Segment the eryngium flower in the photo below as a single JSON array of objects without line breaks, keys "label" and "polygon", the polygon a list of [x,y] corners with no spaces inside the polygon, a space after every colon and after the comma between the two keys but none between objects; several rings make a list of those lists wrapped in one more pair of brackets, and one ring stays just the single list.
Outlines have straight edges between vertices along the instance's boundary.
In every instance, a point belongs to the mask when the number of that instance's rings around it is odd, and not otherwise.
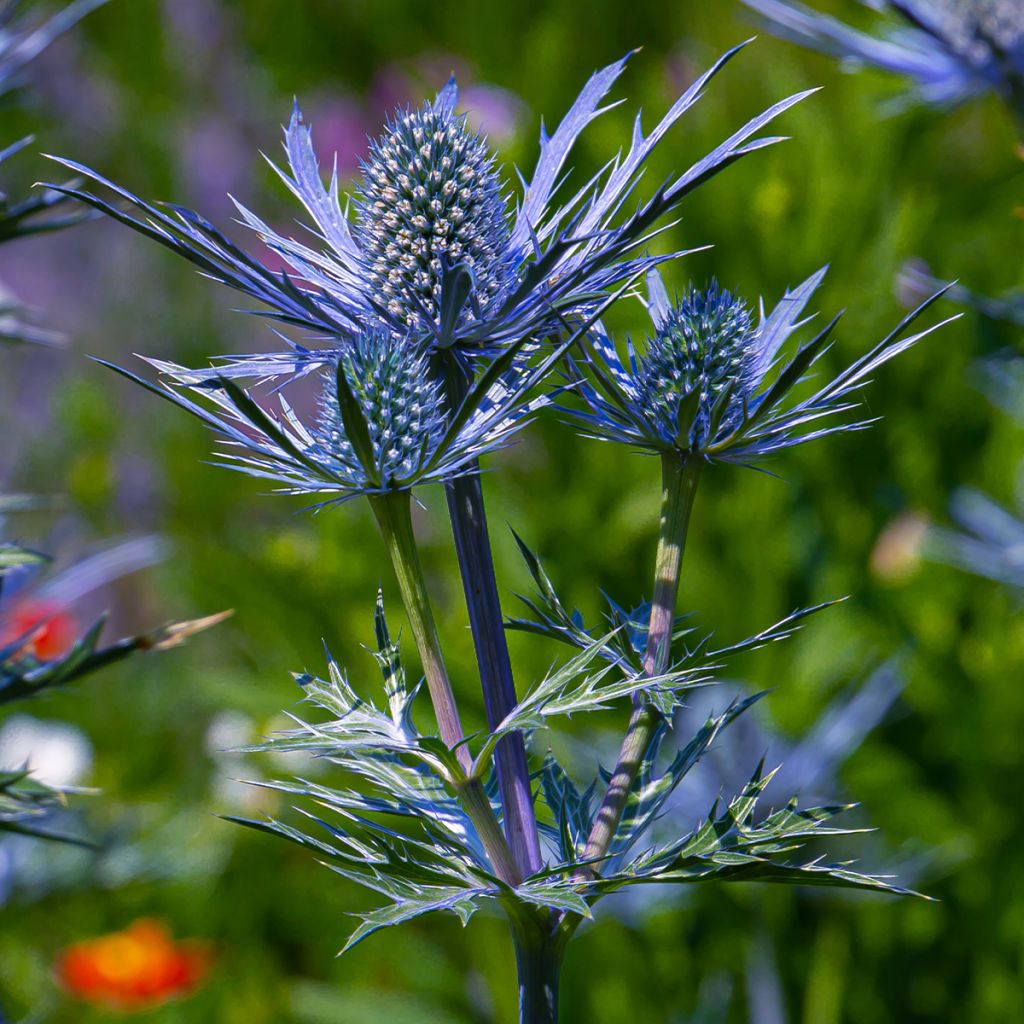
[{"label": "eryngium flower", "polygon": [[840,57],[856,65],[873,66],[912,79],[914,95],[923,102],[947,107],[992,90],[1024,115],[1024,8],[1018,0],[861,0],[864,5],[893,15],[878,37],[851,28],[842,22],[791,0],[742,0],[765,17],[780,35]]},{"label": "eryngium flower", "polygon": [[576,368],[577,390],[586,408],[566,410],[584,426],[587,435],[658,453],[675,451],[711,460],[750,464],[778,450],[839,431],[865,428],[871,421],[819,424],[823,419],[855,409],[852,393],[866,382],[873,371],[942,324],[908,337],[907,329],[943,292],[926,300],[873,349],[803,401],[785,405],[784,399],[826,349],[838,316],[793,355],[789,362],[779,370],[780,351],[791,335],[808,321],[799,319],[826,272],[822,269],[783,298],[773,311],[755,323],[745,303],[713,284],[703,292],[692,288],[673,305],[656,270],[650,273],[648,310],[654,329],[640,352],[627,339],[627,359],[623,361],[612,338],[601,329],[591,332],[584,368]]},{"label": "eryngium flower", "polygon": [[477,470],[477,459],[506,445],[514,435],[549,398],[529,395],[562,349],[557,349],[545,360],[531,361],[512,349],[488,365],[457,409],[446,408],[442,382],[429,368],[426,342],[376,330],[358,336],[336,353],[332,365],[317,370],[321,387],[317,413],[305,424],[278,388],[275,393],[278,411],[269,411],[235,381],[158,360],[146,360],[163,375],[156,385],[121,368],[111,367],[201,419],[226,441],[222,465],[283,484],[283,493],[334,494],[325,504],[446,480]]},{"label": "eryngium flower", "polygon": [[[728,390],[748,398],[753,382],[752,320],[747,306],[727,291],[720,291],[715,281],[703,292],[692,287],[677,306],[671,307],[665,304],[643,356],[637,360],[634,384],[638,406],[648,408],[659,435],[674,445],[680,429],[680,413],[688,404],[693,406],[693,443],[701,447],[707,439],[715,406]],[[734,419],[740,403],[729,403],[728,407]]]},{"label": "eryngium flower", "polygon": [[[199,215],[176,206],[160,210],[76,162],[60,161],[108,188],[142,214],[141,218],[88,192],[71,188],[63,190],[139,230],[197,264],[204,273],[266,304],[270,317],[329,338],[332,347],[340,340],[377,329],[421,337],[432,347],[492,353],[509,344],[563,333],[565,318],[575,316],[668,256],[637,255],[657,221],[698,185],[743,156],[779,140],[754,137],[759,130],[809,93],[784,98],[750,121],[684,173],[665,182],[649,200],[621,219],[620,211],[638,185],[647,156],[678,119],[699,99],[709,81],[738,50],[737,46],[690,86],[647,137],[637,117],[629,151],[614,159],[559,206],[554,202],[572,146],[583,129],[606,109],[599,106],[625,66],[625,58],[594,74],[553,134],[542,130],[538,163],[514,210],[506,202],[491,150],[456,111],[458,92],[452,80],[429,105],[397,114],[368,155],[356,193],[354,223],[340,203],[337,171],[325,187],[307,126],[297,106],[284,135],[289,170],[277,172],[314,221],[316,247],[278,233],[255,214],[239,206],[242,219],[295,274],[273,273],[233,244]],[[334,360],[332,352],[299,347],[268,357],[226,357],[220,370],[224,376],[246,377],[292,373]]]}]

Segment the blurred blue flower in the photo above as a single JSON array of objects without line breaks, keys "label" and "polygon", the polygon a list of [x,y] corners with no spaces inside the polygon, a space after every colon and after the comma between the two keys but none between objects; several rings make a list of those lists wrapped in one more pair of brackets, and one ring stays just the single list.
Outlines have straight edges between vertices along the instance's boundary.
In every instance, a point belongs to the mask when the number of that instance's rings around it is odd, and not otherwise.
[{"label": "blurred blue flower", "polygon": [[928,537],[927,552],[937,560],[975,574],[1024,590],[1024,521],[985,495],[971,489],[961,489],[954,494],[950,507],[951,514],[960,529],[933,528]]},{"label": "blurred blue flower", "polygon": [[26,5],[22,0],[0,0],[0,95],[11,91],[20,84],[20,76],[25,67],[53,42],[60,35],[72,27],[83,17],[106,2],[106,0],[75,0],[37,25],[27,25],[17,17]]},{"label": "blurred blue flower", "polygon": [[747,5],[764,16],[779,35],[839,57],[857,66],[873,66],[911,79],[915,98],[942,107],[956,104],[990,90],[1024,114],[1024,8],[1018,0],[860,0],[866,6],[892,16],[878,37],[852,28],[838,20],[790,0],[742,0]]},{"label": "blurred blue flower", "polygon": [[703,291],[692,288],[677,303],[672,303],[656,270],[650,273],[648,310],[654,330],[639,353],[627,338],[627,358],[623,361],[613,339],[600,328],[592,332],[584,368],[578,368],[577,390],[586,408],[567,410],[593,438],[622,442],[644,451],[700,455],[708,460],[749,464],[782,449],[839,431],[861,429],[872,421],[819,425],[822,420],[857,408],[852,396],[876,369],[942,324],[905,338],[908,327],[943,293],[937,293],[912,312],[877,346],[803,401],[786,404],[785,399],[827,347],[837,316],[779,369],[781,349],[792,334],[809,321],[799,319],[826,272],[822,269],[785,296],[769,315],[762,312],[756,325],[745,303],[713,284]]},{"label": "blurred blue flower", "polygon": [[561,204],[554,200],[567,175],[565,164],[578,135],[609,106],[599,106],[626,64],[625,58],[594,74],[553,134],[542,129],[538,164],[514,211],[508,207],[494,157],[484,136],[470,130],[465,115],[457,114],[458,90],[451,80],[432,102],[397,114],[369,151],[354,201],[354,223],[340,201],[337,168],[325,187],[307,126],[297,105],[284,135],[289,170],[276,170],[312,218],[318,248],[280,234],[242,205],[241,218],[294,273],[276,273],[247,255],[198,214],[180,207],[156,208],[83,166],[63,159],[61,163],[105,186],[143,214],[141,218],[86,191],[61,186],[63,191],[117,218],[194,262],[207,274],[270,307],[264,315],[326,337],[329,348],[313,349],[292,343],[289,351],[269,357],[224,357],[217,371],[224,376],[248,377],[300,372],[331,362],[338,343],[372,330],[422,338],[432,349],[452,349],[468,357],[496,353],[509,344],[563,334],[566,317],[575,317],[668,256],[639,255],[657,221],[698,185],[743,156],[779,140],[754,137],[760,129],[809,93],[798,94],[774,104],[620,220],[620,211],[638,185],[648,155],[676,121],[700,98],[707,84],[740,47],[725,54],[681,95],[649,136],[644,136],[638,115],[627,154],[615,158]]}]

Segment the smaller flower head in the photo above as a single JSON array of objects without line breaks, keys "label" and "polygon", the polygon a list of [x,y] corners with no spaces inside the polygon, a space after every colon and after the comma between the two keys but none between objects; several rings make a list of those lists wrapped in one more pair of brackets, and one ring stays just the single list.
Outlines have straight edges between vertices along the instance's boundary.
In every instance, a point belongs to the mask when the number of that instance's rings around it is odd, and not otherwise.
[{"label": "smaller flower head", "polygon": [[[701,444],[708,438],[714,406],[725,392],[748,394],[751,386],[751,315],[745,304],[713,283],[703,292],[691,287],[679,304],[666,310],[637,365],[635,388],[638,405],[651,411],[653,424],[667,443],[679,443],[682,430],[693,435],[693,443]],[[680,422],[688,413],[693,418],[691,423]],[[690,439],[681,442],[688,447]]]},{"label": "smaller flower head", "polygon": [[924,102],[947,107],[992,90],[1024,116],[1024,9],[1018,0],[861,0],[866,5],[894,16],[884,27],[880,39],[791,0],[742,0],[767,19],[778,34],[860,65],[873,66],[911,79],[916,96]]},{"label": "smaller flower head", "polygon": [[777,307],[755,324],[746,304],[715,284],[702,291],[691,287],[679,302],[671,303],[657,271],[649,274],[649,311],[654,328],[639,354],[628,341],[628,359],[623,361],[613,340],[601,328],[592,333],[586,366],[578,371],[578,391],[586,408],[568,411],[593,437],[625,443],[645,451],[698,455],[710,461],[752,463],[780,449],[837,431],[862,428],[868,423],[818,425],[820,420],[856,408],[851,396],[873,370],[936,328],[905,338],[906,329],[942,292],[928,299],[875,348],[805,400],[786,406],[784,399],[826,348],[835,320],[805,345],[775,374],[783,344],[806,320],[798,320],[824,275],[823,269],[784,297]]},{"label": "smaller flower head", "polygon": [[562,350],[532,362],[519,347],[488,363],[458,408],[447,408],[441,376],[431,368],[428,344],[381,330],[363,332],[317,371],[321,386],[317,415],[305,423],[278,388],[275,392],[278,410],[272,412],[259,404],[253,394],[218,374],[218,368],[201,372],[150,359],[164,378],[159,386],[114,368],[196,415],[226,440],[225,466],[281,483],[286,493],[335,494],[326,503],[443,481],[476,470],[476,459],[507,445],[513,436],[550,399],[530,395]]},{"label": "smaller flower head", "polygon": [[[359,486],[399,486],[413,477],[437,450],[446,427],[440,383],[428,371],[422,348],[384,333],[364,334],[340,354],[338,368],[323,373],[319,420],[313,430],[314,448],[321,454],[325,468],[331,467],[339,478],[349,477]],[[364,419],[376,472],[368,476],[347,433],[339,388],[347,385]]]}]

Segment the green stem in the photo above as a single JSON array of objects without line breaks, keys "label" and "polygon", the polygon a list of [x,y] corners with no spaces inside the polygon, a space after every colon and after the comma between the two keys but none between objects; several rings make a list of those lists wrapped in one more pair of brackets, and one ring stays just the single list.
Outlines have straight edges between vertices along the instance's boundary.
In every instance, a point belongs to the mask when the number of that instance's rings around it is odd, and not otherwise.
[{"label": "green stem", "polygon": [[[662,491],[655,582],[643,668],[648,676],[662,675],[667,669],[671,658],[671,643],[681,571],[681,567],[692,507],[703,462],[677,453],[665,453],[662,457]],[[660,712],[637,695],[615,768],[585,847],[584,859],[602,858],[607,854],[619,825],[632,788],[662,717]]]},{"label": "green stem", "polygon": [[510,886],[515,887],[523,880],[480,778],[473,777],[456,785],[455,789],[461,804],[472,822],[491,861],[495,872],[500,879]]},{"label": "green stem", "polygon": [[442,740],[450,748],[457,748],[457,757],[467,777],[456,781],[454,787],[461,804],[472,822],[499,878],[513,887],[522,879],[480,780],[471,776],[472,759],[465,743],[460,717],[448,675],[430,603],[411,520],[411,494],[408,490],[391,492],[371,497],[370,501],[391,560],[422,664]]}]

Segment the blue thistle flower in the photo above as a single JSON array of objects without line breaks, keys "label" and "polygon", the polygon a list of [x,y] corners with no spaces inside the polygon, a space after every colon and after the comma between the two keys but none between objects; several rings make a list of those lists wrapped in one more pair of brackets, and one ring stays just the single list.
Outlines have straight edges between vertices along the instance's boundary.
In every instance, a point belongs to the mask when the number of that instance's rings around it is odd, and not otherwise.
[{"label": "blue thistle flower", "polygon": [[746,304],[714,283],[703,292],[692,288],[673,305],[656,270],[650,273],[648,310],[654,328],[641,353],[627,340],[628,358],[623,362],[613,340],[600,327],[590,334],[585,367],[573,370],[584,409],[565,409],[591,437],[625,443],[646,452],[697,455],[707,460],[750,464],[784,448],[839,431],[864,428],[871,421],[818,425],[821,420],[857,408],[851,397],[875,369],[948,321],[906,338],[907,329],[945,290],[939,291],[910,314],[881,343],[805,400],[787,405],[784,400],[826,349],[838,316],[779,368],[780,351],[791,335],[808,321],[799,319],[826,272],[823,268],[793,291],[755,325]]},{"label": "blue thistle flower", "polygon": [[752,386],[751,314],[745,304],[713,283],[703,292],[691,287],[679,304],[666,310],[637,365],[634,385],[638,405],[651,411],[653,424],[667,443],[675,444],[681,430],[680,413],[694,403],[692,429],[699,445],[707,439],[714,407],[725,391],[731,390],[747,398]]},{"label": "blue thistle flower", "polygon": [[[398,486],[415,475],[427,459],[435,453],[445,430],[444,404],[440,384],[428,374],[425,356],[422,350],[390,335],[362,335],[340,355],[338,372],[326,375],[319,403],[319,420],[313,430],[314,447],[326,467],[332,467],[339,479],[348,476],[358,486]],[[346,430],[337,374],[342,374],[364,416],[376,472],[371,479],[364,470]]]},{"label": "blue thistle flower", "polygon": [[501,183],[485,138],[469,130],[465,117],[453,114],[457,93],[449,87],[436,103],[394,118],[385,135],[371,144],[359,188],[355,236],[364,254],[369,282],[382,297],[389,314],[427,333],[440,317],[445,268],[463,265],[472,279],[474,298],[484,316],[491,305],[504,299],[513,285],[513,269],[508,255],[509,231]]},{"label": "blue thistle flower", "polygon": [[454,349],[469,359],[517,344],[564,333],[566,319],[585,317],[606,297],[669,256],[637,255],[657,222],[697,186],[743,156],[780,140],[754,137],[769,122],[810,93],[796,94],[769,107],[622,219],[618,215],[639,182],[647,156],[678,119],[700,98],[706,85],[737,52],[731,49],[680,96],[649,136],[644,135],[638,114],[630,147],[560,205],[555,200],[570,152],[581,131],[605,110],[600,104],[625,67],[625,58],[594,74],[553,134],[542,129],[538,163],[514,210],[505,203],[494,157],[484,137],[473,133],[456,110],[459,90],[451,80],[431,104],[397,114],[371,149],[355,194],[355,222],[341,204],[336,170],[324,184],[308,128],[297,105],[284,134],[288,171],[274,168],[314,221],[315,246],[281,235],[241,205],[241,219],[292,269],[290,275],[271,272],[223,236],[201,216],[182,207],[157,208],[74,161],[59,161],[114,192],[128,206],[124,209],[82,189],[55,186],[154,239],[195,263],[206,274],[268,306],[264,315],[327,339],[327,348],[311,348],[289,341],[289,350],[264,356],[222,357],[217,370],[224,377],[296,375],[335,361],[334,349],[366,331],[382,330],[423,339],[433,349]]},{"label": "blue thistle flower", "polygon": [[305,423],[278,388],[271,394],[278,408],[269,409],[235,381],[158,360],[147,360],[162,377],[155,384],[107,362],[109,367],[198,417],[226,442],[221,465],[282,484],[283,493],[331,494],[320,506],[356,497],[405,490],[422,483],[440,482],[478,471],[477,459],[507,445],[515,434],[551,398],[528,395],[548,372],[560,349],[541,361],[515,360],[513,351],[491,363],[457,408],[448,408],[441,380],[430,368],[426,342],[378,330],[357,336],[326,365],[317,369],[321,387],[316,415]]},{"label": "blue thistle flower", "polygon": [[854,64],[873,66],[911,79],[914,97],[926,103],[941,106],[955,105],[984,92],[993,91],[1024,116],[1024,7],[1016,0],[860,0],[864,5],[889,14],[895,19],[886,24],[880,37],[861,32],[792,0],[743,0],[747,5],[764,16],[779,35],[839,57]]}]

